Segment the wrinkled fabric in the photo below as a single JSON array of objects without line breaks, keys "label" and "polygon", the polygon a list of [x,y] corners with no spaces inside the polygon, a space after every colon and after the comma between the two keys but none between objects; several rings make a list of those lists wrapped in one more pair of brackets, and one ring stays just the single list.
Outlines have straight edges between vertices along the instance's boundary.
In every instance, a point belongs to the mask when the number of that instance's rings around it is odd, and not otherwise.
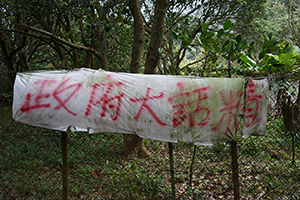
[{"label": "wrinkled fabric", "polygon": [[244,114],[244,118],[243,137],[254,136],[264,136],[265,134],[267,118],[269,101],[269,84],[267,79],[254,80],[250,79],[249,78],[249,83],[247,87],[246,93],[246,97]]},{"label": "wrinkled fabric", "polygon": [[[42,71],[18,73],[15,80],[13,106],[13,116],[14,120],[30,125],[64,131],[69,127],[74,131],[86,131],[90,133],[101,132],[111,132],[135,134],[143,138],[172,142],[184,141],[199,144],[210,145],[214,143],[235,140],[237,129],[239,122],[238,115],[243,113],[244,103],[249,107],[245,107],[247,116],[245,120],[247,127],[243,130],[243,135],[263,135],[267,113],[266,109],[268,104],[265,98],[268,89],[261,80],[253,81],[254,86],[248,87],[247,94],[250,100],[244,101],[244,81],[242,78],[205,78],[161,75],[149,75],[109,72],[101,70],[78,69],[73,71]],[[256,94],[263,94],[257,101],[252,100]],[[251,114],[253,105],[258,111]]]}]

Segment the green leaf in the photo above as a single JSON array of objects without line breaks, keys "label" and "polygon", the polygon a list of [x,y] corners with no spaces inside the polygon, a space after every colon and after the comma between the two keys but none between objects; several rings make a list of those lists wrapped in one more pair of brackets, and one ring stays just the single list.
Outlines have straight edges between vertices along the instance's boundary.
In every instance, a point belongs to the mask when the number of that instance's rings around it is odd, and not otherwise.
[{"label": "green leaf", "polygon": [[235,61],[237,58],[237,56],[233,54],[231,56],[231,61]]},{"label": "green leaf", "polygon": [[268,37],[271,41],[272,37],[272,35],[271,31],[268,35]]},{"label": "green leaf", "polygon": [[222,30],[219,30],[217,34],[217,38],[219,38],[223,35],[224,31],[224,29],[220,29]]},{"label": "green leaf", "polygon": [[218,46],[214,44],[213,47],[217,53],[221,54],[221,50],[220,50],[219,46]]},{"label": "green leaf", "polygon": [[241,35],[238,35],[235,39],[237,42],[238,43],[242,42],[241,41]]},{"label": "green leaf", "polygon": [[268,47],[272,47],[277,43],[274,41],[266,41],[265,46]]},{"label": "green leaf", "polygon": [[178,38],[181,40],[188,40],[188,38],[185,34],[181,34]]},{"label": "green leaf", "polygon": [[296,59],[292,57],[292,54],[288,53],[282,53],[282,55],[281,53],[279,57],[279,61],[282,65],[283,64],[287,67],[292,66],[296,63]]},{"label": "green leaf", "polygon": [[234,34],[228,33],[223,34],[228,37],[234,37]]},{"label": "green leaf", "polygon": [[207,32],[209,26],[207,25],[209,24],[203,23],[202,22],[202,26],[203,32]]},{"label": "green leaf", "polygon": [[224,30],[227,30],[231,28],[232,24],[230,20],[228,20],[224,22],[223,27]]},{"label": "green leaf", "polygon": [[[261,49],[265,49],[264,48],[262,44],[261,41],[257,41],[257,42]],[[252,44],[252,43],[251,42],[251,44]],[[253,42],[253,44],[254,44],[254,43]]]},{"label": "green leaf", "polygon": [[201,34],[200,37],[200,41],[203,43],[205,43],[205,38],[203,34]]},{"label": "green leaf", "polygon": [[203,47],[205,51],[208,51],[212,49],[212,47],[210,46],[205,46]]},{"label": "green leaf", "polygon": [[209,43],[216,43],[217,41],[213,39],[207,38],[206,41],[207,45]]},{"label": "green leaf", "polygon": [[189,19],[185,19],[185,20],[184,24],[188,25],[189,23]]},{"label": "green leaf", "polygon": [[228,54],[232,53],[233,51],[233,47],[234,45],[232,41],[231,40],[228,44],[226,51]]},{"label": "green leaf", "polygon": [[190,67],[186,67],[186,71],[187,70],[189,74],[190,72],[191,74],[192,70]]},{"label": "green leaf", "polygon": [[241,45],[240,48],[245,48],[247,45],[247,40],[242,40],[240,44]]},{"label": "green leaf", "polygon": [[217,55],[215,55],[217,54],[213,55],[212,60],[215,64],[216,63],[218,59]]},{"label": "green leaf", "polygon": [[[249,67],[254,67],[256,64],[256,62],[251,58],[243,53],[242,54],[240,57],[240,58],[243,62],[243,63]],[[251,71],[251,68],[250,69]]]},{"label": "green leaf", "polygon": [[222,55],[223,58],[227,60],[228,60],[228,56],[226,55]]},{"label": "green leaf", "polygon": [[208,32],[207,31],[206,36],[208,38],[210,38],[214,36],[214,32],[210,32],[212,31]]},{"label": "green leaf", "polygon": [[229,44],[229,40],[227,40],[222,46],[223,51],[227,46]]},{"label": "green leaf", "polygon": [[178,36],[175,32],[171,32],[171,37],[173,41],[174,41],[178,40]]},{"label": "green leaf", "polygon": [[264,50],[260,52],[259,55],[259,59],[262,59],[266,54],[266,50],[265,52]]},{"label": "green leaf", "polygon": [[276,55],[269,53],[267,54],[265,54],[277,61],[279,60],[279,57]]},{"label": "green leaf", "polygon": [[190,42],[188,39],[184,39],[183,41],[182,39],[182,44],[187,48],[189,46]]},{"label": "green leaf", "polygon": [[234,39],[232,39],[233,42],[237,45],[238,45],[238,42]]}]

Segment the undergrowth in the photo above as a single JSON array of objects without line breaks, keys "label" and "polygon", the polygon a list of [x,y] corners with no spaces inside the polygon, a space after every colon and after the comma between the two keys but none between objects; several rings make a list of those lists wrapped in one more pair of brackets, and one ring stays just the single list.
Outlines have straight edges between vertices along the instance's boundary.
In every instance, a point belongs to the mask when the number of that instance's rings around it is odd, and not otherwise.
[{"label": "undergrowth", "polygon": [[[125,159],[122,152],[123,138],[122,134],[106,133],[90,135],[84,132],[68,133],[69,183],[69,199],[171,199],[171,187],[169,166],[168,143],[144,139],[146,147],[151,153],[151,157],[146,159],[138,159],[135,155]],[[62,193],[62,175],[61,132],[28,126],[12,121],[10,107],[1,107],[0,134],[0,199],[61,199]],[[291,159],[292,152],[291,140],[285,132],[282,120],[269,122],[266,137],[256,137],[242,138],[238,132],[238,149],[239,159],[240,189],[242,199],[299,199],[300,178],[299,161],[299,148],[296,148],[296,162],[292,164]],[[218,199],[233,198],[233,191],[231,177],[230,143],[221,143],[210,146],[197,146],[191,184],[190,183],[190,170],[194,145],[187,143],[174,144],[174,160],[176,193],[178,199],[198,199],[205,198]]]}]

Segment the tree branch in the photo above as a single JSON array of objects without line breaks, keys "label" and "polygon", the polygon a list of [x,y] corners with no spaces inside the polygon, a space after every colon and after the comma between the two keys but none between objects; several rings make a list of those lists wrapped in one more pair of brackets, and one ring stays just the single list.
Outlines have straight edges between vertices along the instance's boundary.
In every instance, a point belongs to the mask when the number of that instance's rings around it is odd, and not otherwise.
[{"label": "tree branch", "polygon": [[208,56],[206,56],[198,60],[188,64],[181,68],[179,69],[181,70],[187,68],[187,67],[198,63],[212,56],[210,55]]},{"label": "tree branch", "polygon": [[77,45],[69,42],[52,34],[52,33],[30,26],[29,26],[25,24],[18,24],[21,26],[27,29],[29,29],[35,32],[37,32],[50,37],[52,41],[57,42],[59,42],[68,46],[78,49],[92,52],[94,54],[97,56],[100,53],[95,50],[95,49],[88,47],[83,46],[81,45]]},{"label": "tree branch", "polygon": [[53,1],[58,9],[58,17],[57,18],[53,29],[52,34],[56,34],[55,33],[57,29],[61,14],[62,14],[62,11],[60,7],[56,1],[57,0],[53,0]]}]

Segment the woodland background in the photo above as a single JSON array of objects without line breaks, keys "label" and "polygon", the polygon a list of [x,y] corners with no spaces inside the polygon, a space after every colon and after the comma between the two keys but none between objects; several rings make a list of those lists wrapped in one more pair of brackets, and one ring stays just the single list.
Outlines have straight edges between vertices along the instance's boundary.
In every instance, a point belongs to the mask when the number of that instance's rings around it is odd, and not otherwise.
[{"label": "woodland background", "polygon": [[[11,110],[14,78],[17,72],[36,70],[73,69],[82,67],[120,72],[183,75],[206,77],[268,77],[271,83],[270,112],[266,137],[242,139],[239,134],[238,141],[242,198],[299,198],[299,151],[300,97],[299,93],[300,29],[299,0],[166,0],[110,0],[106,1],[74,0],[70,1],[48,0],[0,0],[0,86],[1,120],[0,128],[1,154],[1,180],[4,184],[0,189],[0,197],[14,199],[35,198],[44,197],[48,199],[60,197],[61,189],[60,178],[61,166],[59,133],[27,126],[11,121]],[[71,173],[70,198],[112,198],[117,196],[121,198],[168,198],[169,185],[166,145],[160,142],[145,140],[109,133],[90,136],[83,133],[70,134],[70,167]],[[174,150],[177,164],[176,190],[179,197],[193,199],[202,197],[219,199],[232,197],[232,186],[230,180],[230,152],[228,144],[216,144],[212,147],[198,147],[193,183],[189,184],[189,169],[192,144],[179,144]],[[138,159],[131,154],[134,149],[144,159]]]}]

